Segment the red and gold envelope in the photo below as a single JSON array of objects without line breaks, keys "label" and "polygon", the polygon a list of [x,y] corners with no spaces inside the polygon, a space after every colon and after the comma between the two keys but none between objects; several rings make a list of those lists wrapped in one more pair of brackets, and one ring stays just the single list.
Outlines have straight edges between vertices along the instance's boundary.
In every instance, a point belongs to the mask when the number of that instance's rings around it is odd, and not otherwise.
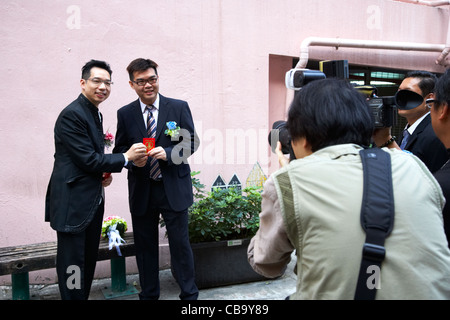
[{"label": "red and gold envelope", "polygon": [[147,152],[148,152],[154,148],[155,146],[155,138],[144,138],[143,140],[143,144],[146,146],[147,150]]}]

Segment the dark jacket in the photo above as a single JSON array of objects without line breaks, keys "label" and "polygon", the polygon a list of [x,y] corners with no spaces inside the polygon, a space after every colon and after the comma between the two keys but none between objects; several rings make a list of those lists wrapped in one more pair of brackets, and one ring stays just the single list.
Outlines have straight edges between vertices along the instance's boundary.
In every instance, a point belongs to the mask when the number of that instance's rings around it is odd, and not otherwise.
[{"label": "dark jacket", "polygon": [[55,150],[53,171],[47,188],[45,211],[45,220],[50,222],[52,228],[60,232],[77,233],[83,231],[90,223],[98,207],[104,199],[102,193],[102,173],[107,172],[120,172],[126,160],[122,154],[104,154],[104,134],[98,110],[84,95],[80,94],[78,98],[65,108],[60,114],[56,122],[54,130]]},{"label": "dark jacket", "polygon": [[[434,173],[434,176],[439,183],[442,189],[444,196],[447,200],[445,205],[443,209],[443,216],[444,228],[446,235],[449,247],[450,249],[450,162],[447,162],[441,169]],[[447,152],[450,159],[450,149],[448,149]]]},{"label": "dark jacket", "polygon": [[[160,99],[155,146],[160,146],[164,148],[168,158],[167,161],[159,160],[166,197],[172,210],[177,212],[185,210],[193,203],[192,183],[190,173],[190,167],[186,159],[195,152],[199,145],[199,139],[195,132],[191,111],[186,101],[168,98],[160,95]],[[114,153],[126,150],[134,143],[143,142],[143,138],[147,138],[147,132],[144,121],[139,99],[119,109],[117,113],[118,121]],[[144,215],[147,211],[149,203],[149,160],[143,168],[128,164],[128,171],[129,203],[131,214],[136,215]],[[168,121],[175,121],[180,128],[180,138],[174,140],[165,133]]]},{"label": "dark jacket", "polygon": [[416,128],[406,144],[405,149],[409,151],[421,159],[432,173],[433,173],[440,169],[447,160],[448,158],[447,152],[445,147],[435,134],[431,124],[431,119],[430,115],[427,115]]}]

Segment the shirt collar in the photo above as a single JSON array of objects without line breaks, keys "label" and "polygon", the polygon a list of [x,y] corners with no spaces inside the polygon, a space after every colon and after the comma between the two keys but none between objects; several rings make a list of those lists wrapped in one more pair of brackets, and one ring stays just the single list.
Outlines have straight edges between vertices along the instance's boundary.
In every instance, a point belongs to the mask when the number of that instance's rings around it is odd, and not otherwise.
[{"label": "shirt collar", "polygon": [[430,112],[425,113],[422,117],[417,120],[410,126],[405,129],[410,133],[408,134],[412,135],[414,131],[423,120]]},{"label": "shirt collar", "polygon": [[[157,109],[155,110],[159,111],[160,97],[158,92],[157,97],[154,103],[153,102],[153,106]],[[147,105],[141,101],[140,97],[139,100],[141,108],[142,113],[145,113],[146,111],[146,109]]]}]

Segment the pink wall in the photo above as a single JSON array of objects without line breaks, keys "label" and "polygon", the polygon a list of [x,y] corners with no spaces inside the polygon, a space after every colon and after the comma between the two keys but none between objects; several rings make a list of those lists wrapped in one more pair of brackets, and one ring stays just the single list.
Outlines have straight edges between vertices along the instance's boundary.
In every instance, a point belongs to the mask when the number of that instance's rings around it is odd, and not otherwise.
[{"label": "pink wall", "polygon": [[[284,74],[290,67],[289,58],[298,56],[302,40],[309,36],[431,43],[444,44],[447,35],[448,7],[434,8],[385,0],[273,0],[219,1],[215,0],[89,1],[2,0],[0,4],[0,82],[0,146],[3,160],[0,169],[0,246],[6,246],[55,240],[55,233],[44,220],[44,197],[53,162],[53,126],[59,112],[79,94],[80,67],[91,58],[106,60],[112,65],[114,84],[110,98],[99,107],[105,118],[104,128],[115,132],[117,109],[137,97],[129,87],[125,68],[133,58],[150,57],[160,65],[160,88],[163,95],[188,100],[202,141],[200,149],[191,160],[193,170],[201,171],[200,180],[209,186],[219,173],[228,181],[235,172],[243,182],[257,160],[267,175],[278,167],[276,159],[270,155],[267,144],[267,133],[272,122],[284,114],[286,91],[283,86]],[[430,53],[314,47],[310,51],[311,59],[347,59],[352,63],[409,69],[414,68],[443,71],[442,67],[433,65],[438,53]],[[114,174],[114,182],[106,191],[106,215],[121,215],[131,222],[127,201],[126,173]],[[54,281],[54,271],[36,273],[30,280],[34,282]],[[98,274],[103,275],[109,268],[102,264]],[[1,277],[0,283],[9,281],[9,277]]]}]

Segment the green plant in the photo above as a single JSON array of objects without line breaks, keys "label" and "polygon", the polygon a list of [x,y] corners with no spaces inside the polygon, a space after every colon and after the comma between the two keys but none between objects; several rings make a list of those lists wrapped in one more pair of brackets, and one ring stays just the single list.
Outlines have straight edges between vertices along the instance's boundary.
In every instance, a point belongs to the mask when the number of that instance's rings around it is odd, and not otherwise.
[{"label": "green plant", "polygon": [[192,172],[191,175],[193,183],[195,203],[189,208],[189,229],[190,239],[193,243],[247,238],[253,236],[259,228],[259,214],[261,210],[261,187],[247,187],[241,191],[234,188],[223,189],[215,188],[211,192],[205,193],[203,184],[195,176],[200,172]]}]

